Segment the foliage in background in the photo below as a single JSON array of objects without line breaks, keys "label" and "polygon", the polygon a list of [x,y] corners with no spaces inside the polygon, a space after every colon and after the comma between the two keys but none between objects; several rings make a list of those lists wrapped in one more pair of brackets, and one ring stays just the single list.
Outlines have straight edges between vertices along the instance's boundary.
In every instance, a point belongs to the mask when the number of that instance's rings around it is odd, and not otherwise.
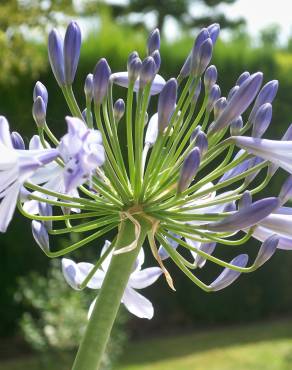
[{"label": "foliage in background", "polygon": [[[17,79],[27,75],[34,77],[39,73],[45,71],[47,67],[47,62],[43,48],[43,44],[46,39],[48,30],[57,25],[61,26],[69,18],[78,17],[92,24],[91,20],[95,17],[95,22],[102,18],[104,12],[112,12],[115,17],[130,24],[126,15],[137,13],[141,15],[153,11],[157,14],[157,25],[162,29],[166,16],[171,15],[184,27],[200,27],[204,24],[216,21],[225,27],[236,27],[244,22],[242,18],[235,21],[227,20],[223,14],[213,11],[213,15],[198,18],[191,15],[190,6],[195,4],[199,1],[187,0],[131,0],[123,5],[114,5],[106,0],[84,0],[80,1],[68,0],[1,0],[0,5],[0,54],[1,66],[0,83],[15,83]],[[204,4],[210,9],[221,3],[232,3],[237,0],[203,0]],[[139,25],[145,30],[144,22],[139,21]]]},{"label": "foliage in background", "polygon": [[[159,0],[129,0],[124,4],[120,4],[112,5],[113,15],[119,19],[127,23],[131,22],[136,25],[141,25],[141,21],[138,17],[137,21],[136,21],[128,17],[134,13],[139,15],[154,12],[156,16],[156,26],[162,31],[165,24],[165,21],[168,16],[172,16],[182,27],[188,29],[196,27],[203,27],[207,24],[218,22],[223,28],[228,27],[235,28],[246,22],[241,18],[234,20],[227,19],[223,13],[215,9],[216,6],[223,3],[233,4],[236,0]],[[201,6],[203,4],[206,8],[206,15],[199,16],[193,11],[196,5]]]},{"label": "foliage in background", "polygon": [[[87,313],[89,305],[95,296],[94,292],[76,292],[68,288],[61,271],[60,261],[53,260],[47,274],[42,274],[34,272],[25,277],[19,278],[19,287],[14,299],[23,305],[25,310],[20,321],[20,326],[25,339],[36,352],[40,353],[40,361],[43,368],[51,369],[50,364],[57,361],[60,368],[65,367],[72,352],[75,351],[80,339],[83,335],[87,324]],[[113,364],[119,356],[121,354],[126,338],[123,328],[125,319],[125,315],[120,315],[112,337],[103,360],[103,369],[108,370],[112,368]]]}]

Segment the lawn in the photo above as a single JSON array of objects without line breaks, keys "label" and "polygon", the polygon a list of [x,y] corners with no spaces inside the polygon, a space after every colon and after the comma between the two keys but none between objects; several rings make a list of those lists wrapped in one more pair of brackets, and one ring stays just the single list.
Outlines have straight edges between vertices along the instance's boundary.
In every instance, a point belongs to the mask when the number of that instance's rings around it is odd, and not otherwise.
[{"label": "lawn", "polygon": [[[235,370],[292,370],[292,319],[275,322],[271,322],[241,326],[224,329],[217,329],[197,332],[185,335],[180,335],[135,342],[128,345],[119,366],[114,370]],[[38,366],[33,358],[22,359],[17,361],[8,361],[0,364],[0,370],[22,370],[26,368],[33,370],[39,370]],[[60,370],[54,365],[51,370]]]}]

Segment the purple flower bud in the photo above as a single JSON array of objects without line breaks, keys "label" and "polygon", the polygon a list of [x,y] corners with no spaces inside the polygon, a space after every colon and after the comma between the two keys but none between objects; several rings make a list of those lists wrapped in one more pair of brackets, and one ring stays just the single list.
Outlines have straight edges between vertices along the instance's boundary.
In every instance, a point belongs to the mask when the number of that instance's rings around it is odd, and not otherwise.
[{"label": "purple flower bud", "polygon": [[240,134],[240,130],[242,129],[243,125],[243,121],[242,116],[239,116],[232,121],[230,125],[230,132],[232,136],[236,136]]},{"label": "purple flower bud", "polygon": [[256,267],[260,267],[261,266],[271,258],[275,252],[279,243],[279,238],[274,234],[269,237],[263,242],[261,247],[255,260],[253,265]]},{"label": "purple flower bud", "polygon": [[221,92],[220,88],[216,83],[211,89],[208,97],[208,101],[207,103],[206,110],[207,112],[211,112],[213,108],[216,101],[220,98]]},{"label": "purple flower bud", "polygon": [[183,163],[181,171],[177,189],[178,193],[180,193],[187,189],[188,187],[191,183],[199,167],[200,163],[201,156],[200,151],[198,148],[194,148],[188,155],[185,159]]},{"label": "purple flower bud", "polygon": [[43,100],[47,108],[48,100],[48,92],[45,86],[39,81],[37,81],[34,88],[33,93],[33,101],[35,101],[38,96],[42,97]]},{"label": "purple flower bud", "polygon": [[[195,105],[196,104],[200,94],[201,90],[202,83],[200,78],[197,83],[197,85],[193,94],[193,98],[192,99],[191,104]],[[190,90],[192,90],[193,86],[192,84]]]},{"label": "purple flower bud", "polygon": [[258,138],[263,137],[261,136],[265,133],[269,126],[272,118],[272,106],[270,103],[266,103],[261,106],[258,109],[254,117],[253,127],[252,132],[252,136]]},{"label": "purple flower bud", "polygon": [[212,57],[212,53],[213,47],[212,41],[209,37],[208,39],[204,41],[200,47],[198,52],[197,54],[193,56],[191,67],[191,73],[195,76],[201,76],[207,67]]},{"label": "purple flower bud", "polygon": [[227,102],[229,102],[233,95],[238,91],[239,87],[240,86],[235,85],[229,92],[227,98]]},{"label": "purple flower bud", "polygon": [[213,87],[217,80],[217,77],[218,75],[216,67],[213,64],[206,69],[204,76],[204,82],[205,88],[208,92]]},{"label": "purple flower bud", "polygon": [[32,233],[34,238],[36,242],[44,252],[50,252],[49,239],[48,233],[43,223],[38,221],[33,220],[32,223]]},{"label": "purple flower bud", "polygon": [[[233,270],[228,268],[225,268],[222,273],[218,276],[216,280],[211,283],[209,287],[214,291],[218,291],[225,288],[230,285],[239,277],[241,273],[238,271]],[[242,254],[237,256],[229,263],[231,264],[238,267],[244,267],[247,265],[248,259],[248,255],[246,254]]]},{"label": "purple flower bud", "polygon": [[201,154],[201,158],[205,155],[208,150],[208,142],[207,135],[202,131],[201,131],[197,134],[195,142],[195,147],[197,147],[200,151]]},{"label": "purple flower bud", "polygon": [[85,80],[84,88],[85,98],[91,101],[93,97],[93,74],[88,74]]},{"label": "purple flower bud", "polygon": [[213,108],[214,117],[215,121],[218,117],[223,111],[226,108],[227,104],[227,99],[224,97],[222,97],[216,101]]},{"label": "purple flower bud", "polygon": [[192,66],[194,61],[195,61],[199,52],[201,46],[203,42],[209,38],[209,33],[207,29],[203,28],[200,32],[195,40],[192,50],[185,61],[185,62],[180,72],[180,77],[184,78],[190,75]]},{"label": "purple flower bud", "polygon": [[265,84],[259,93],[256,100],[253,108],[250,114],[248,121],[253,121],[259,107],[264,104],[267,103],[272,103],[277,93],[278,87],[279,84],[277,80],[272,80]]},{"label": "purple flower bud", "polygon": [[32,113],[34,119],[38,127],[43,128],[46,122],[46,106],[41,96],[38,96],[34,102],[33,104]]},{"label": "purple flower bud", "polygon": [[183,65],[180,71],[179,75],[181,78],[185,78],[185,77],[189,76],[191,68],[191,65],[192,53],[190,52]]},{"label": "purple flower bud", "polygon": [[141,69],[140,73],[139,88],[142,89],[149,83],[151,83],[155,77],[156,71],[156,64],[153,58],[152,57],[148,57],[143,60]]},{"label": "purple flower bud", "polygon": [[156,66],[156,74],[159,70],[161,65],[161,58],[159,50],[155,50],[151,55],[155,62]]},{"label": "purple flower bud", "polygon": [[127,67],[129,70],[129,66],[134,59],[139,58],[139,55],[137,51],[134,51],[130,53],[128,57]]},{"label": "purple flower bud", "polygon": [[[53,212],[52,206],[44,202],[39,202],[39,214],[42,216],[52,216]],[[43,222],[45,227],[47,230],[51,230],[52,228],[52,222],[50,219],[49,221],[45,221]]]},{"label": "purple flower bud", "polygon": [[151,55],[155,50],[159,50],[160,48],[160,33],[158,28],[155,28],[149,35],[148,41],[147,43],[148,51],[148,55]]},{"label": "purple flower bud", "polygon": [[139,76],[142,66],[142,62],[140,58],[136,57],[129,62],[128,67],[128,77],[131,82],[135,82]]},{"label": "purple flower bud", "polygon": [[256,224],[275,210],[279,207],[280,203],[278,199],[274,197],[265,198],[255,202],[250,205],[223,219],[223,220],[205,225],[207,230],[215,231],[232,232],[245,229],[255,225]]},{"label": "purple flower bud", "polygon": [[124,100],[120,98],[114,104],[113,110],[114,116],[114,118],[117,124],[120,121],[123,116],[125,112],[125,104]]},{"label": "purple flower bud", "polygon": [[239,201],[238,208],[240,209],[250,206],[252,203],[252,196],[250,191],[246,190],[242,195],[241,199]]},{"label": "purple flower bud", "polygon": [[11,133],[11,138],[12,144],[15,149],[23,150],[25,149],[25,145],[23,139],[19,133],[15,131]]},{"label": "purple flower bud", "polygon": [[93,91],[94,103],[97,105],[103,104],[102,103],[105,98],[107,94],[110,75],[111,75],[111,70],[105,58],[101,58],[98,62],[95,67],[93,75]]},{"label": "purple flower bud", "polygon": [[81,32],[79,27],[77,23],[73,21],[68,25],[65,36],[64,43],[64,65],[65,81],[67,85],[72,85],[74,80],[75,76],[80,55],[81,41]]},{"label": "purple flower bud", "polygon": [[240,87],[227,104],[227,105],[223,112],[219,116],[216,120],[213,128],[213,132],[221,130],[227,126],[235,118],[242,114],[248,107],[254,99],[261,85],[263,77],[262,73],[259,72],[252,75],[244,81]]},{"label": "purple flower bud", "polygon": [[195,40],[192,51],[192,57],[195,57],[198,53],[200,49],[200,48],[205,41],[210,37],[210,35],[207,28],[202,28]]},{"label": "purple flower bud", "polygon": [[238,78],[235,85],[241,86],[244,81],[248,78],[250,77],[250,73],[247,71],[246,71],[242,73]]},{"label": "purple flower bud", "polygon": [[158,124],[159,130],[162,134],[163,133],[169,122],[171,116],[175,107],[177,95],[177,82],[175,78],[171,78],[171,79],[167,81],[160,94],[158,100]]},{"label": "purple flower bud", "polygon": [[213,24],[209,26],[208,26],[207,30],[208,30],[210,36],[209,37],[211,38],[213,45],[215,44],[219,34],[220,30],[220,25],[217,23],[215,23]]},{"label": "purple flower bud", "polygon": [[191,135],[190,140],[191,142],[196,139],[196,138],[201,130],[201,126],[197,126]]},{"label": "purple flower bud", "polygon": [[51,67],[54,75],[58,84],[61,86],[65,85],[64,64],[63,45],[63,41],[60,35],[56,29],[54,29],[50,32],[48,40],[48,54]]},{"label": "purple flower bud", "polygon": [[156,142],[158,135],[158,113],[155,113],[150,119],[148,124],[145,136],[145,145],[147,145],[151,147]]},{"label": "purple flower bud", "polygon": [[281,188],[279,196],[280,201],[282,205],[283,205],[292,198],[292,176],[289,176],[284,183]]}]

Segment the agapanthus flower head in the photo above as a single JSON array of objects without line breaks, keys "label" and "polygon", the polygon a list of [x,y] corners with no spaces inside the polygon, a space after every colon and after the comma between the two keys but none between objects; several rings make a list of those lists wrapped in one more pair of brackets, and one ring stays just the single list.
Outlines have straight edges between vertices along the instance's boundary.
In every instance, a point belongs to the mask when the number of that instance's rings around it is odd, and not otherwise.
[{"label": "agapanthus flower head", "polygon": [[[49,57],[53,72],[73,115],[66,117],[67,131],[60,139],[55,136],[46,124],[47,90],[39,81],[35,86],[33,96],[33,115],[38,125],[38,135],[33,135],[27,150],[20,135],[10,132],[7,120],[0,116],[0,232],[6,231],[16,206],[27,217],[32,220],[32,232],[37,243],[49,257],[58,257],[66,255],[117,229],[117,238],[96,253],[99,257],[95,265],[88,263],[76,263],[68,258],[63,258],[63,272],[68,283],[75,289],[89,288],[100,289],[106,273],[120,263],[117,277],[123,276],[123,269],[131,258],[123,291],[119,298],[131,312],[140,317],[152,318],[153,312],[152,304],[134,290],[153,284],[163,272],[169,286],[175,290],[175,278],[166,270],[170,258],[188,278],[205,291],[212,292],[226,288],[242,274],[252,272],[268,261],[277,249],[292,250],[292,209],[285,204],[292,198],[292,180],[291,175],[282,185],[280,193],[262,196],[261,191],[267,186],[279,167],[292,175],[292,124],[279,141],[262,138],[271,123],[272,117],[272,106],[279,84],[275,79],[262,86],[263,73],[242,72],[233,87],[223,98],[217,80],[217,68],[213,65],[209,66],[220,28],[217,23],[201,30],[178,76],[167,81],[157,73],[161,63],[159,30],[153,30],[146,45],[147,56],[132,52],[127,60],[127,71],[112,73],[105,58],[100,59],[92,74],[88,74],[84,87],[87,108],[82,112],[75,98],[71,85],[76,74],[81,44],[80,28],[73,22],[68,27],[64,41],[55,29],[49,35]],[[237,254],[235,249],[228,247],[231,256],[226,261],[217,255],[217,245],[242,245],[252,238],[262,243],[255,258],[251,263],[246,253]],[[77,241],[58,251],[50,250],[50,235],[80,234]],[[196,269],[207,268],[211,262],[222,267],[222,272],[206,284],[196,276]],[[142,246],[146,237],[158,266],[142,270],[143,251]],[[113,103],[113,90],[118,84],[128,91]],[[125,137],[121,137],[118,122],[123,118]],[[153,95],[157,95],[154,113],[151,105]],[[127,241],[121,242],[125,228]],[[245,113],[254,101],[250,114]]]}]

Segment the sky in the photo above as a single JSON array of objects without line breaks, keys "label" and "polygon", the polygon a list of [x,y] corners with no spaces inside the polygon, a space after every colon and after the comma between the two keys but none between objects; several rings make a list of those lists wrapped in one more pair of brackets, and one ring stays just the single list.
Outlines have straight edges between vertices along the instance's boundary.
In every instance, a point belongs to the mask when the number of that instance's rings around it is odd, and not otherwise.
[{"label": "sky", "polygon": [[223,10],[227,17],[233,18],[237,18],[241,16],[246,19],[247,24],[247,28],[250,34],[254,36],[258,36],[259,30],[271,24],[278,23],[281,27],[281,39],[283,43],[286,40],[292,32],[292,0],[238,0],[234,4],[230,5],[225,4],[219,6],[219,9]]}]

